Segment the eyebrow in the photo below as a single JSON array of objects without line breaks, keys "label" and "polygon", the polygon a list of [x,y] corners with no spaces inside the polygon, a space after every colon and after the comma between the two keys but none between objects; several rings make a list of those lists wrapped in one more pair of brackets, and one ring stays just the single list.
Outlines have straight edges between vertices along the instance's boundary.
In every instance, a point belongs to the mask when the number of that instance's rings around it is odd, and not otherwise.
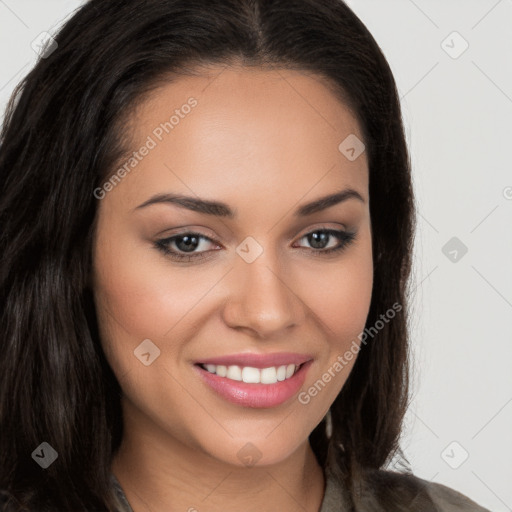
[{"label": "eyebrow", "polygon": [[[166,194],[158,194],[150,198],[135,208],[136,211],[154,204],[173,204],[189,210],[204,214],[233,219],[236,215],[236,210],[232,210],[226,203],[198,198],[194,197],[168,193]],[[365,200],[356,190],[350,189],[345,189],[340,191],[317,199],[299,207],[294,214],[295,217],[305,217],[324,210],[328,208],[351,199],[356,199],[365,204]]]}]

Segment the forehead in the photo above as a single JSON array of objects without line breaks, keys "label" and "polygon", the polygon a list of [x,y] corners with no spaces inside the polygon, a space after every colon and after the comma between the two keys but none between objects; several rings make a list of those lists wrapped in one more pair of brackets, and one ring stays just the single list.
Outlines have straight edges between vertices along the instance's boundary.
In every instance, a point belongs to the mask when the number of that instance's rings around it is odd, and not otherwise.
[{"label": "forehead", "polygon": [[319,193],[346,185],[366,192],[368,184],[367,160],[364,152],[355,161],[348,160],[338,147],[348,136],[363,140],[361,129],[353,113],[320,77],[295,70],[211,66],[192,76],[180,76],[154,90],[134,111],[129,123],[131,136],[130,153],[147,144],[152,147],[129,176],[130,186],[124,187],[126,193],[137,198],[167,188],[219,199],[236,190],[241,193],[245,190],[264,197],[281,190],[298,199],[316,187]]}]

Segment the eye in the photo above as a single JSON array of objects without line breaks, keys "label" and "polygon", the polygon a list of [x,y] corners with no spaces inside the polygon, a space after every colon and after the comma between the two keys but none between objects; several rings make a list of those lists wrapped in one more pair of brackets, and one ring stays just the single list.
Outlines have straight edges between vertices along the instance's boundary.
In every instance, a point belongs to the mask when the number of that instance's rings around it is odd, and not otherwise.
[{"label": "eye", "polygon": [[[208,244],[220,246],[218,242],[200,233],[188,232],[158,240],[154,244],[155,247],[169,257],[177,261],[188,261],[205,259],[212,250],[208,250]],[[356,238],[356,233],[342,230],[326,229],[321,228],[310,232],[300,238],[300,240],[306,239],[312,248],[311,249],[303,248],[302,249],[319,256],[340,252],[348,246]]]},{"label": "eye", "polygon": [[[210,238],[198,233],[184,233],[164,239],[158,240],[155,243],[156,248],[172,258],[181,261],[190,261],[194,259],[199,259],[204,258],[203,254],[210,251],[207,250],[208,242],[215,244],[216,242]],[[199,248],[204,250],[195,252]],[[173,250],[172,245],[177,248]]]},{"label": "eye", "polygon": [[340,252],[353,242],[356,236],[356,232],[349,232],[342,230],[325,229],[321,228],[310,232],[303,236],[300,240],[306,239],[307,241],[312,247],[311,251],[319,255],[331,254],[336,252]]}]

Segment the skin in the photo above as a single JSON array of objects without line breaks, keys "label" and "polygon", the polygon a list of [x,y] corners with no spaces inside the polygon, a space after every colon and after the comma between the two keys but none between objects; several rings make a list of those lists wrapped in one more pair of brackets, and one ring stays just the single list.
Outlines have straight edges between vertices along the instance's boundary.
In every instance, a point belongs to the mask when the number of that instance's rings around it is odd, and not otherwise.
[{"label": "skin", "polygon": [[[306,405],[299,402],[296,396],[274,408],[249,408],[227,402],[199,379],[193,365],[202,358],[245,352],[257,353],[292,352],[312,355],[313,362],[301,391],[307,390],[347,351],[363,330],[369,310],[373,280],[372,248],[366,153],[350,162],[337,147],[351,133],[364,140],[358,122],[348,109],[318,77],[295,71],[230,66],[205,68],[200,75],[182,77],[157,89],[133,112],[128,132],[132,137],[131,151],[136,151],[153,131],[192,96],[199,103],[127,176],[100,201],[93,254],[93,286],[103,348],[122,389],[124,437],[112,466],[135,512],[269,510],[318,512],[323,498],[325,477],[307,440],[340,391],[353,366],[355,357]],[[230,219],[195,212],[167,203],[135,208],[157,193],[176,193],[225,202],[237,213]],[[195,252],[207,251],[205,260],[176,262],[153,246],[156,240],[193,231],[215,240],[203,240]],[[322,256],[306,235],[321,228],[356,231],[356,239],[340,252]],[[352,198],[302,219],[292,213],[301,205],[345,188],[356,189],[365,202]],[[144,339],[149,339],[160,349],[160,356],[146,367],[133,353]],[[248,264],[235,250],[250,235],[263,247],[263,254]],[[247,443],[254,445],[262,456],[254,467],[247,467],[236,454]],[[337,237],[330,237],[328,247],[339,245]]]}]

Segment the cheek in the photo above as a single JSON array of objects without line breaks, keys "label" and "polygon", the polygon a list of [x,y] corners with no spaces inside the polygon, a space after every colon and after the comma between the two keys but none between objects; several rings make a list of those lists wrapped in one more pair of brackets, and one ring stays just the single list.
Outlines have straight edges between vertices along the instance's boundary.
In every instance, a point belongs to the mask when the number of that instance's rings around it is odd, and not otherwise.
[{"label": "cheek", "polygon": [[369,228],[359,232],[358,240],[339,258],[313,272],[306,272],[300,280],[301,286],[309,291],[302,296],[307,297],[309,307],[320,331],[322,340],[318,345],[319,357],[298,397],[298,406],[308,418],[308,427],[311,431],[321,420],[343,387],[356,361],[360,343],[358,337],[364,329],[370,306],[373,283],[373,267],[371,235]]},{"label": "cheek", "polygon": [[[209,304],[208,295],[212,298],[212,288],[221,281],[225,268],[218,265],[201,265],[197,268],[177,269],[156,250],[143,244],[130,242],[130,238],[112,232],[98,239],[95,255],[95,295],[101,334],[105,344],[105,353],[114,347],[116,351],[130,354],[144,339],[161,340],[172,357],[178,357],[181,349],[180,343],[167,343],[168,339],[192,338],[200,323],[190,322],[196,310],[196,316]],[[368,227],[359,231],[357,240],[337,258],[322,260],[300,260],[288,276],[294,284],[292,288],[312,315],[311,321],[316,322],[331,346],[331,351],[342,352],[363,329],[369,309],[373,280],[373,269],[370,231]],[[134,363],[130,358],[126,363]]]},{"label": "cheek", "polygon": [[187,331],[187,336],[193,335],[194,326],[190,319],[201,300],[221,277],[220,271],[201,272],[193,271],[177,271],[172,268],[172,263],[167,263],[157,250],[141,244],[131,247],[120,241],[114,248],[97,245],[102,248],[96,253],[95,268],[95,296],[100,328],[107,349],[114,347],[117,352],[132,352],[145,339],[154,340],[162,349],[165,342],[166,355],[176,358],[181,348],[179,343],[168,343],[172,339],[176,340]]},{"label": "cheek", "polygon": [[363,329],[368,315],[371,299],[373,283],[373,268],[371,234],[369,228],[359,231],[358,238],[339,258],[321,266],[317,264],[315,272],[304,272],[304,277],[300,280],[301,286],[308,290],[303,295],[308,298],[308,305],[315,314],[332,346],[336,346],[340,351],[347,344],[351,343]]},{"label": "cheek", "polygon": [[[238,438],[226,438],[224,430],[203,411],[201,388],[190,380],[190,393],[184,393],[180,382],[187,382],[191,375],[184,364],[187,347],[204,334],[205,327],[218,311],[220,297],[225,299],[232,291],[222,279],[227,270],[226,266],[206,263],[184,270],[167,261],[158,251],[124,236],[104,230],[99,238],[94,256],[94,287],[100,334],[107,359],[131,403],[176,437],[199,446],[221,458],[231,451],[236,455]],[[299,301],[306,313],[303,328],[312,334],[311,348],[318,356],[317,364],[310,374],[297,401],[293,404],[295,423],[292,427],[283,421],[283,429],[278,429],[272,439],[261,436],[265,429],[251,419],[243,420],[228,407],[217,414],[225,414],[222,422],[240,437],[252,439],[278,458],[296,439],[305,439],[320,421],[342,386],[354,362],[346,363],[345,370],[326,373],[345,352],[364,327],[370,303],[373,275],[370,232],[361,228],[357,240],[336,258],[293,260],[283,273],[283,280],[290,282],[290,299]],[[143,366],[133,353],[144,339],[151,339],[161,350],[161,354],[152,366]],[[314,385],[320,378],[326,383],[326,389]],[[270,418],[273,426],[280,421]],[[197,402],[190,396],[201,397]]]}]

